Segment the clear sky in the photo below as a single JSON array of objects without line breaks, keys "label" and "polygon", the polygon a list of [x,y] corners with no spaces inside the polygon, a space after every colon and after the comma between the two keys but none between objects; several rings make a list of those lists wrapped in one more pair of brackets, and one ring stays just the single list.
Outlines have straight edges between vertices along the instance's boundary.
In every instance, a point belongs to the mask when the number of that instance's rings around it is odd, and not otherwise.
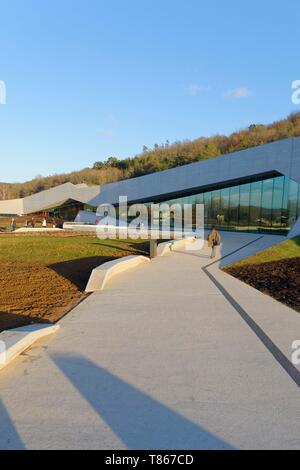
[{"label": "clear sky", "polygon": [[217,133],[229,133],[253,123],[268,123],[300,109],[291,102],[291,83],[300,78],[299,54],[300,34],[300,0],[217,0],[213,1],[187,0],[0,0],[0,79],[6,83],[6,105],[0,105],[0,150],[1,166],[0,181],[24,181],[40,174],[44,176],[83,168],[111,156],[122,158],[139,153],[144,145],[150,147],[157,143],[208,136]]}]

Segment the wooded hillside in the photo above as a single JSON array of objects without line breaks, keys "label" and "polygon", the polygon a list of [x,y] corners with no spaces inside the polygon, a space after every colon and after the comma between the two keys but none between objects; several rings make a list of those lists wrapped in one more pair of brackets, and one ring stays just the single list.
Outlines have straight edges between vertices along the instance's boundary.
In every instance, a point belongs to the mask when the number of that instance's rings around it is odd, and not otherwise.
[{"label": "wooded hillside", "polygon": [[248,128],[235,132],[228,136],[222,135],[216,135],[208,138],[202,137],[192,141],[179,141],[171,144],[167,142],[160,145],[156,144],[152,150],[144,147],[142,153],[134,157],[121,160],[112,156],[105,162],[96,162],[92,168],[87,168],[67,174],[57,174],[46,177],[40,177],[24,183],[16,183],[12,184],[0,183],[0,199],[9,199],[23,197],[51,188],[69,181],[75,184],[84,183],[91,185],[99,185],[156,172],[197,161],[244,149],[294,136],[300,136],[300,112],[291,115],[287,118],[268,125],[252,125]]}]

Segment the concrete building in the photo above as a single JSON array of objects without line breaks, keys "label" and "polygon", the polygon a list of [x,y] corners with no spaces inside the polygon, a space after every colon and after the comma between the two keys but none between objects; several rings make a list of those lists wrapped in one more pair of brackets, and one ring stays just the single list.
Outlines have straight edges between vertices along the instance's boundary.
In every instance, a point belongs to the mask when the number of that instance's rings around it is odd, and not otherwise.
[{"label": "concrete building", "polygon": [[56,217],[60,217],[66,220],[74,220],[77,215],[79,210],[83,210],[87,209],[91,211],[97,208],[90,205],[90,201],[94,199],[100,192],[100,187],[89,187],[85,184],[75,185],[71,183],[67,183],[21,199],[9,200],[0,201],[0,216],[4,217],[13,216],[18,216],[40,214]]},{"label": "concrete building", "polygon": [[[5,215],[30,214],[43,211],[65,213],[69,214],[69,219],[80,211],[88,209],[89,212],[96,209],[100,204],[111,204],[118,206],[120,196],[127,196],[129,203],[143,202],[148,204],[160,202],[203,203],[205,207],[205,226],[216,225],[219,229],[230,230],[255,231],[277,233],[288,233],[295,224],[300,215],[300,137],[283,140],[183,166],[168,170],[97,187],[90,188],[84,185],[75,186],[69,183],[20,200],[0,202],[0,214]],[[74,208],[73,212],[67,209]]]}]

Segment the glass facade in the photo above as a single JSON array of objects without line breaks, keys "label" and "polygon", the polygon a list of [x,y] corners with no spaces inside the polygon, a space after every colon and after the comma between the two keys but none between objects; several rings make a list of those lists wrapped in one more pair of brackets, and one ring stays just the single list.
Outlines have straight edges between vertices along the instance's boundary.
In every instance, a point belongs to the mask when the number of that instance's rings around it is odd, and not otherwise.
[{"label": "glass facade", "polygon": [[300,215],[300,184],[284,176],[274,176],[276,177],[262,179],[261,181],[254,181],[210,191],[205,191],[191,196],[176,198],[169,201],[163,201],[170,203],[194,203],[204,204],[205,222],[206,228],[214,225],[219,229],[239,231],[258,232],[264,232],[286,234],[292,227],[295,222]]},{"label": "glass facade", "polygon": [[91,211],[96,212],[96,208],[86,204],[73,200],[68,200],[61,205],[57,207],[50,208],[43,212],[44,215],[48,215],[49,217],[60,218],[66,221],[74,221],[77,215],[80,210]]}]

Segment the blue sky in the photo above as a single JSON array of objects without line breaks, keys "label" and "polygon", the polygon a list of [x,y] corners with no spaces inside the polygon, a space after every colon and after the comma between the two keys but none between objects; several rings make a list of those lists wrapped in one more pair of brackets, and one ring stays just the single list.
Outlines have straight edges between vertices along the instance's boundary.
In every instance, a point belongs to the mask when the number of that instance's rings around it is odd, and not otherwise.
[{"label": "blue sky", "polygon": [[111,156],[122,158],[139,153],[144,145],[150,147],[157,143],[208,136],[217,133],[229,133],[253,123],[268,123],[300,109],[291,102],[291,82],[300,78],[299,55],[300,33],[300,0],[259,0],[217,0],[213,2],[198,0],[59,0],[1,0],[0,57],[0,79],[6,83],[6,105],[0,105],[0,148],[1,166],[0,181],[25,181],[39,174],[46,175],[80,169]]}]

